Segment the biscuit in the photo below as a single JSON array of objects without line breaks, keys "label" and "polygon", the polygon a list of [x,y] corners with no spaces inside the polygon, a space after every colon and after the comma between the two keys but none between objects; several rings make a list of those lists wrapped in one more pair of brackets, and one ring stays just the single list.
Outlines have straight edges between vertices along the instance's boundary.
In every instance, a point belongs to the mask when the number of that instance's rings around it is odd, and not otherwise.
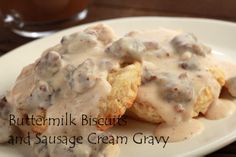
[{"label": "biscuit", "polygon": [[[47,128],[48,127],[47,123],[43,124],[43,123],[39,125],[32,125],[31,124],[31,128],[33,132],[38,133],[43,133]],[[35,114],[35,116],[38,120],[39,119],[41,118],[43,122],[46,116],[46,110],[42,109],[38,109]],[[35,120],[34,124],[37,122]]]},{"label": "biscuit", "polygon": [[218,67],[211,67],[208,69],[209,71],[218,82],[221,86],[224,86],[226,81],[225,80],[224,72]]},{"label": "biscuit", "polygon": [[193,114],[192,113],[193,117],[197,117],[199,114],[200,113],[204,113],[202,114],[206,113],[207,110],[210,105],[214,100],[214,97],[210,87],[208,87],[204,88],[201,92],[200,90],[200,93],[195,104],[194,103]]},{"label": "biscuit", "polygon": [[[104,117],[109,118],[116,117],[120,117],[125,113],[126,109],[130,108],[136,98],[138,90],[138,88],[141,82],[141,64],[137,62],[135,63],[127,66],[115,72],[110,73],[108,77],[108,80],[112,87],[111,93],[109,95],[106,99],[101,100],[99,106],[100,112],[99,117]],[[113,127],[108,125],[104,126],[99,126],[98,124],[98,128],[102,130],[105,130],[111,127]]]},{"label": "biscuit", "polygon": [[138,102],[136,101],[131,108],[127,110],[126,114],[130,117],[135,118],[135,119],[149,122],[154,123],[158,123],[163,122],[163,120],[159,114],[157,109],[153,106],[150,104]]},{"label": "biscuit", "polygon": [[[146,104],[138,102],[138,99],[134,104],[128,111],[127,115],[136,119],[142,120],[153,123],[160,123],[164,121],[160,115],[158,113],[158,109],[153,106],[154,105],[148,104],[146,102]],[[193,110],[192,117],[196,117],[198,116],[200,112],[204,114],[207,110],[209,106],[213,101],[214,100],[213,95],[209,87],[205,88],[201,91],[193,108]]]},{"label": "biscuit", "polygon": [[[137,99],[132,107],[128,110],[127,115],[136,119],[142,120],[153,123],[159,123],[163,122],[163,121],[162,117],[158,114],[158,109],[156,108],[151,104],[145,104],[138,101],[140,100]],[[210,87],[207,86],[200,91],[195,104],[194,105],[192,115],[192,117],[196,117],[200,114],[199,113],[205,114],[208,108],[214,100],[214,97],[213,92]],[[225,79],[222,70],[217,67],[213,67],[209,68],[209,71],[217,81],[220,85],[222,87],[225,83]]]}]

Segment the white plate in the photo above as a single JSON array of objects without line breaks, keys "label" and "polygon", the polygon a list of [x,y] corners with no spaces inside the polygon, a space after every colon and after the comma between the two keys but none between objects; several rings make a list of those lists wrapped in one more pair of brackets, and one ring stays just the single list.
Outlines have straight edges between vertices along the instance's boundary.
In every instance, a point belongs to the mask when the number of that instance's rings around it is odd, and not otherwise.
[{"label": "white plate", "polygon": [[[100,21],[100,22],[110,25],[120,36],[127,32],[134,29],[154,29],[160,27],[164,27],[172,29],[179,29],[196,34],[199,39],[213,48],[217,56],[226,59],[236,59],[236,24],[227,22],[205,19],[181,18],[151,17],[140,17],[136,18],[127,18],[104,21]],[[121,157],[128,157],[132,156],[141,157],[146,156],[150,157],[159,156],[199,156],[207,154],[221,148],[226,145],[236,140],[236,113],[229,117],[218,121],[202,120],[206,126],[204,132],[199,136],[197,136],[192,139],[186,141],[175,143],[168,143],[164,149],[162,144],[157,144],[153,146],[148,144],[137,145],[132,142],[132,137],[129,138],[129,143],[121,145]],[[67,35],[82,29],[92,24],[88,24],[68,29],[55,34],[49,37],[37,40],[22,46],[8,53],[0,58],[0,95],[5,93],[10,87],[23,67],[28,64],[33,62],[42,52],[44,50],[58,43],[63,35]],[[125,135],[129,136],[135,132],[142,132],[147,135],[151,134],[153,127],[152,125],[133,121],[127,123],[132,130],[132,131],[126,128],[121,128],[113,130],[119,135],[125,134]],[[9,150],[5,147],[0,147],[0,156],[8,156],[10,155],[16,157],[23,156],[15,150]]]}]

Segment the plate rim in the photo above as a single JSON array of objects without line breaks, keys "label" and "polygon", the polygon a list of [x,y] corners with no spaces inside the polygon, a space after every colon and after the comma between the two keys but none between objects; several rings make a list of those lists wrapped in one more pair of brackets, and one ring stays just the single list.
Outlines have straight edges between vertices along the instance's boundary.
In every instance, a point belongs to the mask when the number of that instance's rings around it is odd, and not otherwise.
[{"label": "plate rim", "polygon": [[36,39],[32,41],[26,43],[11,50],[0,56],[0,59],[3,58],[8,55],[14,53],[19,49],[33,43],[38,42],[46,38],[54,36],[58,34],[60,34],[67,31],[72,30],[79,27],[84,27],[98,23],[103,23],[103,22],[107,23],[112,22],[123,20],[130,20],[149,19],[153,19],[168,20],[172,20],[170,21],[177,20],[192,20],[198,22],[211,23],[222,24],[227,25],[231,27],[233,26],[236,27],[236,22],[228,21],[224,20],[207,18],[197,17],[180,17],[162,16],[137,16],[133,17],[129,17],[113,18],[101,20],[90,22],[79,25],[78,25],[63,29],[48,36],[41,38]]}]

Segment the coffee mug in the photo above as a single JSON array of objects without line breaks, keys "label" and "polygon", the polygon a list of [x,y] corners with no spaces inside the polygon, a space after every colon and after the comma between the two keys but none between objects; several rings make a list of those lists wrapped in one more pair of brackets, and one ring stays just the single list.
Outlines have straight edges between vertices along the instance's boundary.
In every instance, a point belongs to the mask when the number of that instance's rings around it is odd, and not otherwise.
[{"label": "coffee mug", "polygon": [[15,33],[22,36],[36,38],[45,36],[50,34],[56,31],[73,25],[86,18],[88,12],[87,8],[91,0],[0,0],[0,14],[1,18],[5,25],[9,27]]}]

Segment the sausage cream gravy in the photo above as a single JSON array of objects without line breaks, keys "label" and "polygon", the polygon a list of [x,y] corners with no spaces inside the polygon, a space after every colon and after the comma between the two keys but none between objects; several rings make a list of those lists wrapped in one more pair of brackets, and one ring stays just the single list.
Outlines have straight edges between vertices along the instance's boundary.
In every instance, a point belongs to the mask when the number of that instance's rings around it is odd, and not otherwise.
[{"label": "sausage cream gravy", "polygon": [[[197,120],[192,118],[194,115],[193,110],[200,94],[205,88],[209,88],[213,96],[210,106],[211,106],[206,118],[210,119],[223,118],[231,114],[234,110],[234,105],[230,104],[223,105],[228,101],[219,100],[219,96],[221,91],[221,86],[210,71],[211,68],[219,68],[219,64],[216,60],[211,52],[211,49],[199,42],[193,34],[173,31],[165,29],[158,29],[160,30],[140,32],[136,31],[129,33],[124,37],[113,43],[107,50],[111,54],[116,57],[128,60],[132,59],[141,61],[143,66],[142,85],[140,86],[137,98],[138,102],[145,104],[151,104],[158,112],[165,123],[158,126],[155,132],[157,136],[161,136],[163,133],[170,134],[170,141],[177,141],[185,139],[200,133],[203,129],[203,125]],[[190,132],[183,132],[188,128]],[[223,104],[220,107],[219,104]],[[222,115],[221,111],[224,112]],[[211,115],[214,115],[214,118]]]}]

